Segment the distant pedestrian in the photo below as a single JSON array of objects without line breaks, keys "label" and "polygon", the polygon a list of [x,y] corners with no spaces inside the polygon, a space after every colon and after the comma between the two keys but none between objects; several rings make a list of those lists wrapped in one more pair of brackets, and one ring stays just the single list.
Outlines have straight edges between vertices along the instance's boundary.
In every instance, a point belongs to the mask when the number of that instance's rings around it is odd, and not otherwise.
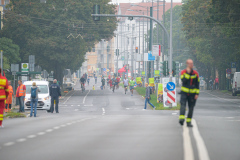
[{"label": "distant pedestrian", "polygon": [[134,77],[133,79],[133,76],[129,82],[131,94],[131,96],[133,96],[133,92],[135,83]]},{"label": "distant pedestrian", "polygon": [[101,82],[102,82],[102,88],[105,89],[105,79],[103,75]]},{"label": "distant pedestrian", "polygon": [[146,90],[145,99],[145,105],[144,109],[145,111],[147,107],[147,103],[149,103],[153,108],[154,110],[155,108],[155,106],[150,102],[151,98],[150,93],[151,88],[148,86],[148,83],[145,83]]},{"label": "distant pedestrian", "polygon": [[112,81],[112,89],[113,93],[114,93],[117,82],[117,78],[116,80],[115,76],[113,76]]},{"label": "distant pedestrian", "polygon": [[95,78],[95,84],[97,84],[97,76],[93,77]]},{"label": "distant pedestrian", "polygon": [[58,106],[59,101],[59,97],[61,97],[61,91],[59,85],[57,85],[57,81],[58,80],[54,79],[53,83],[50,87],[51,104],[51,113],[55,112],[54,111],[54,100],[55,102],[55,107],[56,113],[59,113]]},{"label": "distant pedestrian", "polygon": [[14,95],[13,89],[11,85],[11,81],[8,81],[8,84],[9,94],[6,100],[6,107],[5,105],[6,112],[11,111],[12,103],[12,98]]},{"label": "distant pedestrian", "polygon": [[215,82],[215,87],[217,91],[219,88],[219,79],[216,75]]},{"label": "distant pedestrian", "polygon": [[87,82],[88,82],[88,86],[89,86],[90,78],[91,77],[88,77]]},{"label": "distant pedestrian", "polygon": [[1,67],[0,70],[0,83],[1,81],[0,85],[1,89],[0,90],[0,128],[3,128],[2,122],[3,120],[3,115],[5,106],[4,104],[6,103],[4,103],[6,99],[6,98],[9,94],[8,83],[8,81],[6,77],[2,76],[1,71],[2,73]]},{"label": "distant pedestrian", "polygon": [[129,86],[129,82],[126,76],[125,75],[125,80],[124,78],[123,82],[125,93],[126,94],[128,86]]},{"label": "distant pedestrian", "polygon": [[26,94],[26,86],[22,84],[22,80],[18,80],[18,83],[19,85],[17,89],[16,96],[19,103],[19,112],[24,112],[24,101]]},{"label": "distant pedestrian", "polygon": [[87,81],[87,78],[88,76],[86,72],[84,75],[85,80]]},{"label": "distant pedestrian", "polygon": [[40,89],[36,86],[36,82],[33,82],[32,85],[30,92],[31,94],[30,98],[31,100],[31,108],[30,117],[32,117],[33,111],[33,107],[34,109],[34,117],[36,117],[37,111],[38,97],[38,92],[40,92]]},{"label": "distant pedestrian", "polygon": [[193,61],[190,59],[189,58],[186,62],[187,68],[181,71],[181,77],[182,83],[181,92],[181,96],[180,101],[181,105],[179,118],[179,122],[182,126],[184,124],[185,118],[186,103],[188,102],[188,115],[186,120],[188,128],[189,127],[193,127],[191,123],[192,118],[193,114],[194,107],[198,98],[199,92],[199,75],[197,71],[193,70]]}]

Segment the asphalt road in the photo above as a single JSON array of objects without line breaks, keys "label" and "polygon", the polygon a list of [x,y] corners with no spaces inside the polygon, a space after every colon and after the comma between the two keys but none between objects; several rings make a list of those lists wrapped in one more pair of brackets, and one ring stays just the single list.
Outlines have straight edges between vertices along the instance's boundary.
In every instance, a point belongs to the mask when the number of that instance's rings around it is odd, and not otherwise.
[{"label": "asphalt road", "polygon": [[93,80],[92,78],[89,86],[86,87],[86,91],[82,94],[79,83],[75,86],[75,90],[71,92],[61,100],[59,108],[60,114],[55,114],[47,113],[44,111],[38,111],[37,118],[8,119],[3,121],[5,128],[0,129],[0,160],[56,160],[94,160],[98,159],[103,160],[155,160],[155,159],[168,160],[240,160],[240,149],[240,100],[236,97],[220,93],[215,91],[211,92],[201,92],[194,114],[193,128],[181,127],[178,123],[178,111],[165,111],[153,110],[149,107],[146,111],[142,110],[144,106],[144,99],[135,93],[132,97],[129,92],[125,95],[122,88],[113,93],[108,88],[100,91],[100,81],[96,85],[96,90],[92,90]]}]

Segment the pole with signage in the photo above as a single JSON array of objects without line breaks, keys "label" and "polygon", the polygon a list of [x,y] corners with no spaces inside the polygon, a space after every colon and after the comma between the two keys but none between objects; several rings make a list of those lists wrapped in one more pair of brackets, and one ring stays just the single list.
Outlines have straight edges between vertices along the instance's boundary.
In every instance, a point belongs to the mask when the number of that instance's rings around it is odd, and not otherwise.
[{"label": "pole with signage", "polygon": [[2,74],[3,76],[3,51],[1,49],[1,64]]}]

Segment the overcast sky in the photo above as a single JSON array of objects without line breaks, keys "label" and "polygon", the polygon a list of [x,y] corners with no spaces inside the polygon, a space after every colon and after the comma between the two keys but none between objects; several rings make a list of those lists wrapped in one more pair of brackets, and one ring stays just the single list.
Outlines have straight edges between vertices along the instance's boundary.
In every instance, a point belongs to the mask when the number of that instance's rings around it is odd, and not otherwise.
[{"label": "overcast sky", "polygon": [[[112,0],[112,2],[117,3],[135,3],[142,2],[142,0]],[[173,2],[180,2],[183,0],[173,0]],[[153,1],[151,0],[144,0],[145,2],[148,1]],[[172,0],[167,0],[165,1],[169,2]],[[153,0],[156,1],[158,0]]]}]

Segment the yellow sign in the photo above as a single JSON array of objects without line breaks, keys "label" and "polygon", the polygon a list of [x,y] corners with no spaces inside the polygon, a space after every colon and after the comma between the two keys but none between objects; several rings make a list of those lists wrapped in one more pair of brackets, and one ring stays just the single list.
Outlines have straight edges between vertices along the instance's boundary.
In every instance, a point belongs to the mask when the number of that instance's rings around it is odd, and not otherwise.
[{"label": "yellow sign", "polygon": [[158,85],[158,94],[157,101],[158,103],[162,103],[163,101],[163,85],[164,84],[160,83]]},{"label": "yellow sign", "polygon": [[137,84],[141,84],[142,82],[141,81],[141,77],[137,77],[136,80]]},{"label": "yellow sign", "polygon": [[149,78],[149,86],[152,86],[153,88],[154,84],[154,78]]}]

